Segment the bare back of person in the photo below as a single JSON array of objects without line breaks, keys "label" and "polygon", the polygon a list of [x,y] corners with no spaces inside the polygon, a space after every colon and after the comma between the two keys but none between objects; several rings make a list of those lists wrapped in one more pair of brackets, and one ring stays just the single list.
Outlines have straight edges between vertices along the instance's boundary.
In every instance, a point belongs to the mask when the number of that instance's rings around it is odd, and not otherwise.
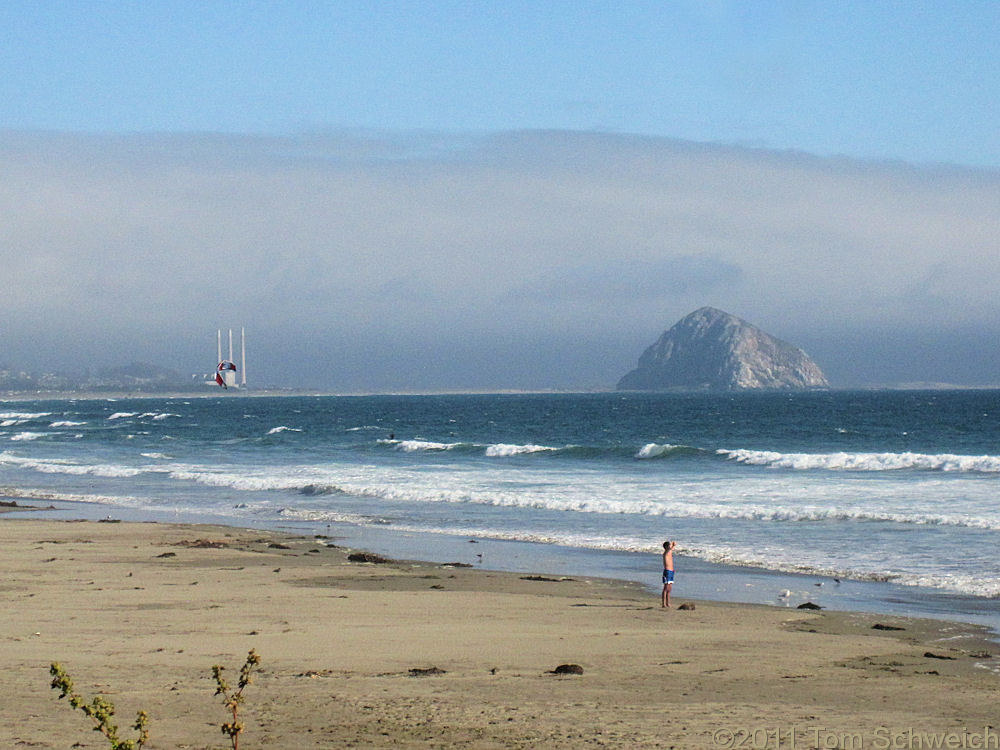
[{"label": "bare back of person", "polygon": [[661,608],[670,608],[670,597],[674,580],[674,571],[673,552],[676,545],[676,541],[666,541],[663,545],[663,552],[662,556],[663,566],[663,573],[662,575],[663,587],[661,598]]}]

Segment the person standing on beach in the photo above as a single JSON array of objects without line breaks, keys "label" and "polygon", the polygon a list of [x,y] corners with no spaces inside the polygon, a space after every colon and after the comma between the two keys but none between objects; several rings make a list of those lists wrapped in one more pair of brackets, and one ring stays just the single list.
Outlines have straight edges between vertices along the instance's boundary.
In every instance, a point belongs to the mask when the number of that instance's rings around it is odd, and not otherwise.
[{"label": "person standing on beach", "polygon": [[663,564],[663,570],[662,579],[663,585],[661,603],[661,608],[670,608],[670,598],[674,576],[673,550],[676,546],[676,541],[665,541],[663,544],[663,552],[662,556]]}]

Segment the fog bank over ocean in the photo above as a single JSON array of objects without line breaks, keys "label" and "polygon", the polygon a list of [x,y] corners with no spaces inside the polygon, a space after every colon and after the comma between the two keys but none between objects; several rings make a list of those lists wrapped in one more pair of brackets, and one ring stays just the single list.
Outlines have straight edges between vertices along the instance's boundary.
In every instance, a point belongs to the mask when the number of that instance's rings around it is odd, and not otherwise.
[{"label": "fog bank over ocean", "polygon": [[13,283],[6,296],[5,362],[32,369],[114,366],[138,359],[190,373],[214,366],[215,328],[247,326],[249,364],[260,383],[341,391],[607,388],[632,367],[645,346],[685,313],[707,304],[723,308],[808,351],[836,386],[909,383],[997,384],[1000,259],[995,246],[1000,183],[998,170],[870,162],[640,136],[523,130],[490,135],[413,132],[344,131],[281,137],[213,135],[95,135],[0,132],[0,209],[5,217],[0,255]]}]

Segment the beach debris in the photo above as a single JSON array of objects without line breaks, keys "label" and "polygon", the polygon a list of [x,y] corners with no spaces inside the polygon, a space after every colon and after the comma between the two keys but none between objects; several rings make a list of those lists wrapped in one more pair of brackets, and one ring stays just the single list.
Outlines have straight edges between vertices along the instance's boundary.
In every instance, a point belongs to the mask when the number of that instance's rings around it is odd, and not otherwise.
[{"label": "beach debris", "polygon": [[678,610],[685,611],[694,611],[696,608],[696,604],[688,602],[681,604],[678,608]]},{"label": "beach debris", "polygon": [[100,519],[96,522],[101,523],[121,523],[121,519],[113,519],[109,517],[109,518]]},{"label": "beach debris", "polygon": [[471,564],[462,562],[450,562],[442,564],[442,567],[461,568],[469,568],[473,567]]},{"label": "beach debris", "polygon": [[930,658],[942,660],[956,660],[956,657],[940,654],[936,654],[930,651],[927,651],[922,655],[926,658]]},{"label": "beach debris", "polygon": [[876,623],[871,626],[871,629],[886,631],[903,631],[907,629],[903,627],[896,626],[880,623]]},{"label": "beach debris", "polygon": [[14,508],[18,507],[17,501],[0,501],[0,507]]},{"label": "beach debris", "polygon": [[272,542],[267,545],[270,549],[275,549],[288,550],[292,547],[280,543]]},{"label": "beach debris", "polygon": [[413,677],[420,677],[437,675],[446,674],[446,670],[443,670],[435,666],[432,666],[428,668],[409,668],[409,675]]},{"label": "beach debris", "polygon": [[799,605],[798,605],[797,609],[812,610],[819,610],[823,609],[823,607],[812,602],[805,602]]},{"label": "beach debris", "polygon": [[355,552],[349,554],[347,558],[349,562],[384,564],[393,562],[392,560],[370,552]]},{"label": "beach debris", "polygon": [[573,581],[574,579],[565,577],[555,578],[537,575],[531,575],[527,576],[520,576],[521,580],[548,582],[558,582]]},{"label": "beach debris", "polygon": [[580,665],[574,664],[561,664],[549,672],[549,674],[564,675],[582,675],[584,670]]},{"label": "beach debris", "polygon": [[175,557],[177,556],[175,552],[164,552],[164,553],[157,555],[156,558],[168,558]]},{"label": "beach debris", "polygon": [[227,542],[216,540],[198,538],[194,540],[184,540],[174,543],[174,546],[179,546],[191,548],[225,548],[229,546]]}]

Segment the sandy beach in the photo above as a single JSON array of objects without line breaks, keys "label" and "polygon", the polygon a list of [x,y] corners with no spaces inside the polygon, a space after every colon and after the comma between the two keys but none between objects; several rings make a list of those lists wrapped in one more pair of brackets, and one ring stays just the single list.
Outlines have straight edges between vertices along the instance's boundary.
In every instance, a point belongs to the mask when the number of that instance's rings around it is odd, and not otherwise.
[{"label": "sandy beach", "polygon": [[[633,584],[579,577],[560,579],[416,562],[351,562],[336,541],[213,526],[16,519],[1,516],[0,707],[0,747],[106,748],[83,714],[71,710],[50,687],[49,663],[60,661],[85,697],[100,693],[114,701],[122,728],[142,709],[150,714],[150,748],[228,748],[219,727],[226,719],[210,670],[220,663],[233,683],[250,648],[261,656],[260,674],[246,691],[241,748],[426,747],[525,748],[548,747],[799,747],[930,747],[937,737],[955,747],[998,747],[995,700],[1000,680],[996,646],[973,626],[868,614],[816,612],[696,600],[694,610],[660,610],[657,596]],[[579,665],[583,674],[551,674],[562,664]],[[686,602],[679,584],[675,606]]]}]

